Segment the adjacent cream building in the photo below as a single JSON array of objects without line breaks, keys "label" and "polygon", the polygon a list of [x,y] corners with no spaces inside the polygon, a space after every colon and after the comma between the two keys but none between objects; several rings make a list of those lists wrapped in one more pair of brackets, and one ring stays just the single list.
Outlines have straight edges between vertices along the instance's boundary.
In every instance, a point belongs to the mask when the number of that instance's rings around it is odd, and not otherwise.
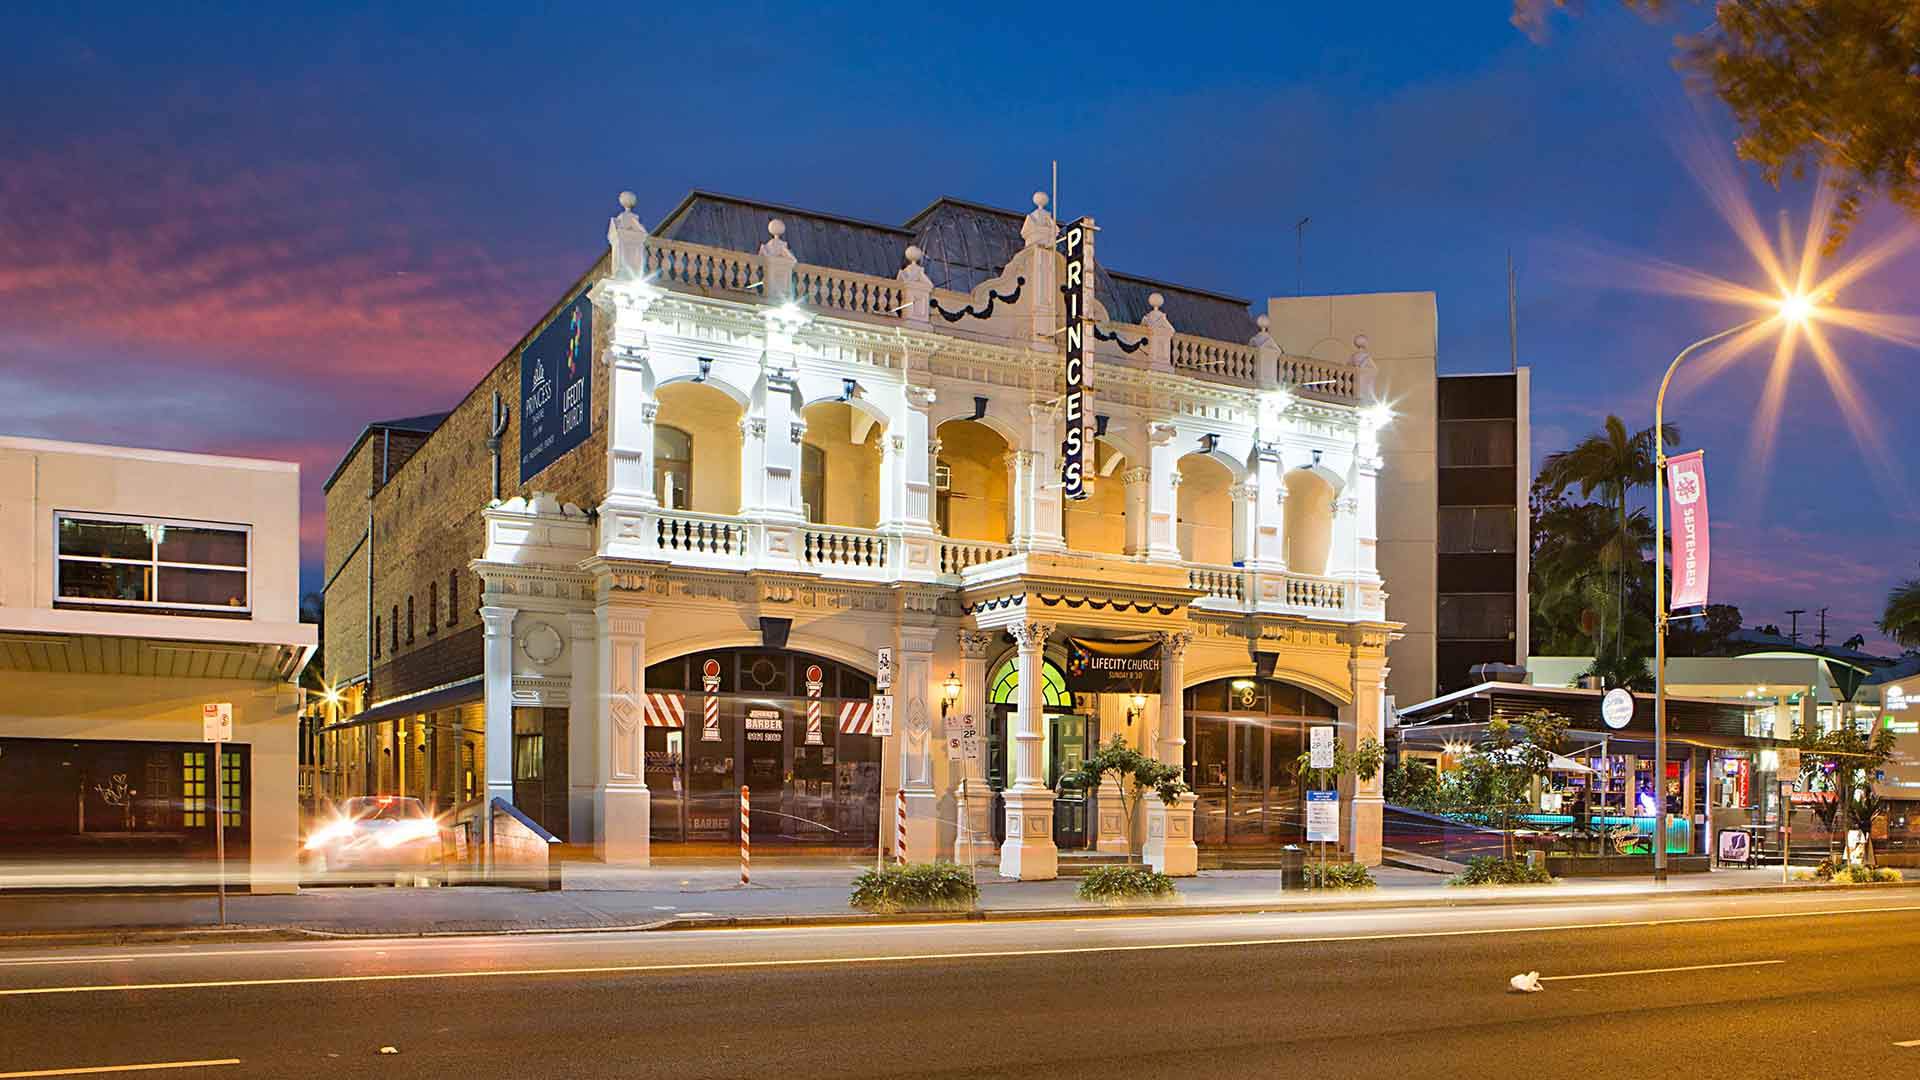
[{"label": "adjacent cream building", "polygon": [[[294,888],[298,830],[297,755],[298,674],[316,645],[315,629],[298,622],[299,475],[293,463],[5,437],[0,437],[0,887],[48,881],[107,885],[211,880],[215,819],[224,814],[228,855],[236,878],[268,892]],[[231,703],[234,729],[217,776],[203,734],[203,705]]]}]

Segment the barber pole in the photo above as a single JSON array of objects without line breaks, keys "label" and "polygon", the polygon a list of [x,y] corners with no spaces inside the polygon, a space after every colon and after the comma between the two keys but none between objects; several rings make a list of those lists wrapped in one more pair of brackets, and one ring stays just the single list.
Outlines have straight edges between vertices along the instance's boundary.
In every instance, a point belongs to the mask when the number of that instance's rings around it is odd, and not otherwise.
[{"label": "barber pole", "polygon": [[709,658],[704,661],[702,672],[703,688],[706,696],[703,705],[703,726],[701,742],[720,742],[719,711],[720,665],[716,659]]},{"label": "barber pole", "polygon": [[896,790],[896,832],[895,859],[897,863],[904,864],[908,861],[907,852],[907,803],[904,787]]},{"label": "barber pole", "polygon": [[749,817],[750,807],[748,786],[744,785],[740,788],[739,846],[740,860],[740,882],[742,886],[750,885],[750,836]]},{"label": "barber pole", "polygon": [[805,745],[823,745],[820,696],[823,688],[823,671],[819,665],[811,665],[805,670],[806,712],[806,722]]}]

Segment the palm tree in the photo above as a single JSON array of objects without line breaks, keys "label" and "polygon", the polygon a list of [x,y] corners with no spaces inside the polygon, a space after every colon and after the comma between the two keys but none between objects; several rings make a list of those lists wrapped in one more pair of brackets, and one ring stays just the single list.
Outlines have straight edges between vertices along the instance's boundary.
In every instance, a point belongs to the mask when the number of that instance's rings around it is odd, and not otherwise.
[{"label": "palm tree", "polygon": [[[1652,483],[1654,468],[1654,436],[1651,428],[1630,434],[1619,416],[1608,415],[1601,431],[1587,437],[1571,449],[1547,455],[1538,480],[1555,497],[1577,486],[1583,498],[1595,498],[1614,509],[1612,534],[1597,553],[1600,564],[1613,573],[1615,580],[1614,653],[1622,652],[1628,574],[1637,570],[1646,549],[1647,533],[1644,511],[1635,511],[1630,506],[1632,490]],[[1676,427],[1665,425],[1662,437],[1669,443],[1680,440]]]},{"label": "palm tree", "polygon": [[1883,613],[1878,623],[1880,631],[1902,646],[1910,648],[1920,647],[1920,578],[1905,580],[1890,591]]}]

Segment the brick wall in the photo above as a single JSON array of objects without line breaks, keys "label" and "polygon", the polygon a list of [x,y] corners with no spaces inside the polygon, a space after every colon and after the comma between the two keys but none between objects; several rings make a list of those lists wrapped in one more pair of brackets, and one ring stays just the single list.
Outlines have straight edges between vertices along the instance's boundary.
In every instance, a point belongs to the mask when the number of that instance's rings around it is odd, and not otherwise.
[{"label": "brick wall", "polygon": [[[478,674],[483,670],[478,636],[481,583],[467,566],[484,552],[483,511],[491,495],[491,460],[486,444],[496,389],[512,414],[500,451],[501,496],[508,499],[539,489],[587,509],[598,505],[605,493],[608,374],[601,360],[610,337],[611,315],[595,311],[590,437],[524,486],[519,483],[519,353],[563,305],[606,273],[605,258],[557,300],[556,304],[470,392],[392,476],[374,498],[375,609],[383,635],[375,665],[375,702]],[[351,634],[364,632],[364,594],[345,584],[348,570],[328,593],[329,648],[338,609],[343,655],[358,658],[364,649]],[[328,494],[329,546],[333,545],[336,501],[344,514],[355,494],[344,474]],[[401,640],[395,651],[388,622],[398,608]],[[409,596],[415,609],[412,641],[408,640],[406,617]],[[365,472],[356,490],[365,492]]]}]

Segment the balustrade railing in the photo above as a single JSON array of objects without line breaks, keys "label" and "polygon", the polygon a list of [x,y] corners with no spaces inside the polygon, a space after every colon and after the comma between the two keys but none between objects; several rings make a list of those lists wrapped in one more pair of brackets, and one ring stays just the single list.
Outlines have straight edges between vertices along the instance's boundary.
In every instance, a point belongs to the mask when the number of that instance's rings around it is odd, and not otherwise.
[{"label": "balustrade railing", "polygon": [[1200,591],[1204,597],[1228,601],[1236,605],[1244,604],[1246,597],[1246,576],[1242,570],[1203,566],[1189,566],[1189,587]]},{"label": "balustrade railing", "polygon": [[656,237],[648,237],[645,248],[645,273],[666,287],[680,286],[705,290],[743,292],[765,285],[765,262],[758,254],[750,254]]},{"label": "balustrade railing", "polygon": [[948,539],[942,539],[939,543],[939,572],[943,575],[957,575],[969,567],[1011,555],[1015,551],[1010,545],[990,542]]},{"label": "balustrade railing", "polygon": [[889,564],[888,538],[869,531],[809,525],[801,530],[801,548],[802,564],[810,569],[833,568],[859,570],[885,570]]},{"label": "balustrade railing", "polygon": [[656,546],[661,552],[711,558],[744,558],[749,552],[747,527],[734,519],[676,511],[662,511],[655,519],[654,531]]},{"label": "balustrade railing", "polygon": [[1357,384],[1355,369],[1348,365],[1300,357],[1282,356],[1279,361],[1277,377],[1280,384],[1298,393],[1333,400],[1350,400],[1355,397]]},{"label": "balustrade railing", "polygon": [[1346,606],[1346,583],[1305,576],[1288,574],[1285,581],[1284,602],[1289,606],[1321,610],[1337,610]]},{"label": "balustrade railing", "polygon": [[908,301],[904,287],[897,281],[802,263],[793,270],[793,296],[796,301],[817,309],[840,311],[875,317],[898,318]]},{"label": "balustrade railing", "polygon": [[1175,333],[1171,343],[1171,364],[1177,370],[1195,371],[1221,378],[1247,382],[1254,382],[1259,375],[1257,350],[1250,346],[1189,335]]}]

